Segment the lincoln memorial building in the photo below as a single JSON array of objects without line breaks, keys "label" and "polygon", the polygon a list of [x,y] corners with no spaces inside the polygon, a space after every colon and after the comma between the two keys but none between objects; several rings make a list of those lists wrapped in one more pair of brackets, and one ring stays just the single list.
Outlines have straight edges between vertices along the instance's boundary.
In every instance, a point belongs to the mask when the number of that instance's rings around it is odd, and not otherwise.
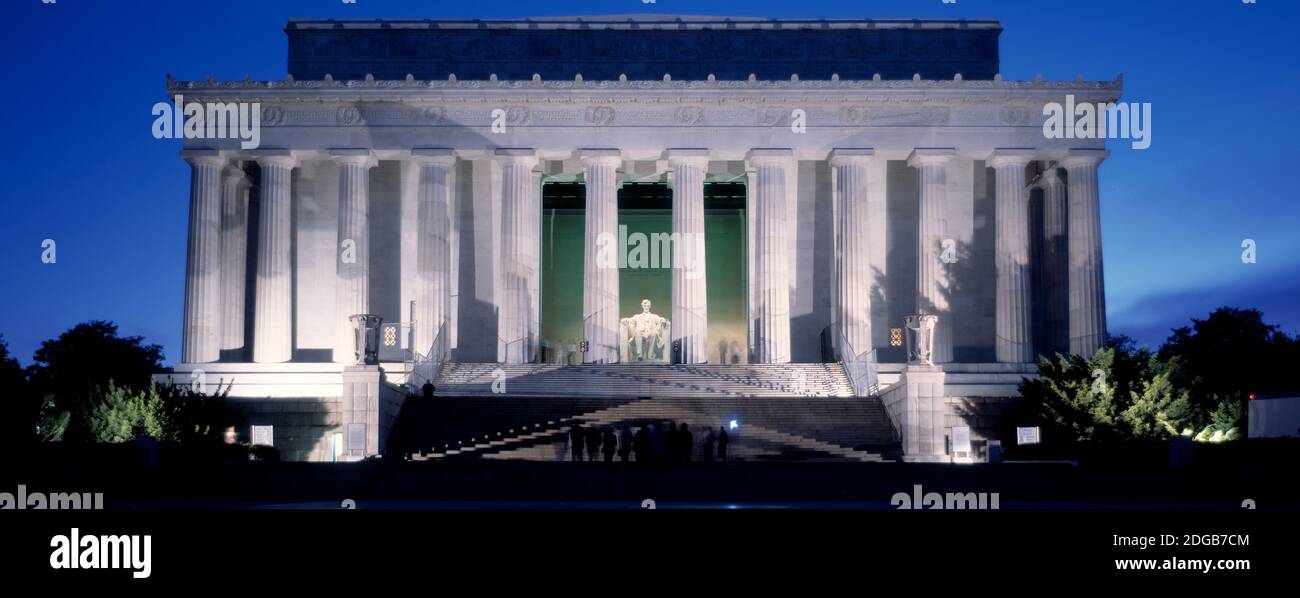
[{"label": "lincoln memorial building", "polygon": [[549,460],[571,424],[609,426],[667,419],[699,429],[735,428],[737,459],[811,453],[829,459],[979,461],[989,440],[1015,441],[1005,433],[1022,378],[1035,375],[1038,355],[1091,354],[1106,340],[1098,178],[1105,140],[1045,137],[1044,105],[1117,102],[1121,81],[1007,79],[1000,76],[997,20],[808,20],[636,15],[504,20],[292,20],[287,23],[288,75],[276,80],[168,80],[168,101],[198,104],[210,120],[216,105],[251,106],[257,146],[233,136],[189,136],[180,155],[191,169],[182,355],[173,372],[157,378],[226,394],[240,410],[239,434],[266,439],[287,459],[352,460],[399,451],[413,459],[485,457]]}]

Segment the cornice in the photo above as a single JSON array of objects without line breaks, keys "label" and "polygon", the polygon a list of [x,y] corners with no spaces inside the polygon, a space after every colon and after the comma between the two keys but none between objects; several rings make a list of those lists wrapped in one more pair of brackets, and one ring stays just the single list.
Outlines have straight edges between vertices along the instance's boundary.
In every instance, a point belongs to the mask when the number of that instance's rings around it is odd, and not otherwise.
[{"label": "cornice", "polygon": [[673,14],[628,14],[549,17],[537,17],[514,19],[317,19],[290,18],[285,27],[285,31],[316,30],[436,29],[441,30],[468,29],[488,29],[501,30],[518,29],[541,30],[563,29],[596,30],[658,29],[671,30],[706,29],[894,29],[924,30],[945,29],[981,29],[1002,30],[1001,22],[996,19],[839,19],[793,18],[780,19],[756,17],[679,15]]},{"label": "cornice", "polygon": [[972,80],[956,79],[934,80],[913,79],[909,80],[880,79],[866,80],[693,80],[689,81],[667,80],[523,80],[417,80],[413,78],[402,80],[330,80],[229,80],[183,81],[167,80],[169,93],[253,90],[278,91],[331,91],[340,92],[374,90],[491,91],[683,91],[702,90],[812,91],[821,92],[878,90],[926,92],[933,91],[1050,91],[1055,92],[1084,91],[1122,92],[1124,80],[1121,76],[1112,81],[994,80]]}]

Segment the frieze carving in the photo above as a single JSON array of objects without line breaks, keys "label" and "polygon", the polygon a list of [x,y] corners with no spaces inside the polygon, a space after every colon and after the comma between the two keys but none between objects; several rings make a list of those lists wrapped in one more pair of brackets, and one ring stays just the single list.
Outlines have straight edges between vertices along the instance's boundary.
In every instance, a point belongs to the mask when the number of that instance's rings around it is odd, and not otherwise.
[{"label": "frieze carving", "polygon": [[514,126],[526,124],[529,119],[529,110],[521,106],[511,106],[506,108],[506,113],[505,120],[506,124]]},{"label": "frieze carving", "polygon": [[[446,109],[441,106],[387,106],[381,107],[368,104],[358,104],[338,107],[334,112],[334,124],[344,126],[386,125],[420,124],[424,125],[445,123],[446,119]],[[277,106],[269,106],[263,109],[263,123],[273,126],[281,124],[285,121],[283,111]],[[312,117],[312,110],[298,110],[291,113],[295,124],[319,123],[322,119]],[[267,122],[268,110],[273,108],[280,113],[273,122]]]},{"label": "frieze carving", "polygon": [[698,124],[703,120],[704,114],[704,108],[693,106],[691,107],[683,107],[677,108],[674,112],[674,119],[677,124],[686,125],[694,125]]},{"label": "frieze carving", "polygon": [[760,126],[776,126],[784,123],[790,111],[782,108],[769,107],[760,109],[756,113],[756,124]]},{"label": "frieze carving", "polygon": [[277,126],[283,122],[284,114],[283,108],[279,106],[263,106],[261,113],[261,124],[265,126]]},{"label": "frieze carving", "polygon": [[1003,108],[1000,112],[1000,118],[1003,123],[1010,125],[1024,125],[1029,124],[1032,116],[1031,112],[1028,108],[1016,106]]},{"label": "frieze carving", "polygon": [[613,122],[616,114],[614,108],[607,106],[592,106],[585,109],[584,121],[586,124],[600,126],[607,125]]},{"label": "frieze carving", "polygon": [[874,111],[869,124],[880,125],[914,125],[933,126],[947,124],[950,118],[950,110],[943,107],[918,107],[916,108],[884,108]]},{"label": "frieze carving", "polygon": [[[169,89],[190,101],[261,102],[264,126],[305,126],[440,125],[474,127],[489,125],[493,109],[505,109],[507,125],[564,124],[578,126],[777,126],[788,122],[793,109],[805,110],[809,124],[849,126],[942,126],[950,124],[993,126],[1026,126],[1036,122],[1045,101],[1062,101],[1067,92],[1089,101],[1115,101],[1123,88],[1121,78],[1111,82],[985,81],[690,81],[587,81],[583,82],[479,81],[402,81],[229,81],[169,82]],[[575,92],[512,94],[515,89],[551,90],[553,85]]]},{"label": "frieze carving", "polygon": [[951,124],[989,126],[1023,126],[1035,124],[1042,103],[1014,104],[1004,102],[986,107],[936,105],[918,102],[870,101],[859,98],[843,98],[834,103],[783,103],[776,105],[721,104],[672,106],[675,102],[652,102],[643,106],[631,105],[619,109],[606,105],[574,105],[566,103],[530,107],[486,102],[367,102],[317,107],[315,103],[288,102],[262,105],[262,123],[267,126],[420,126],[439,125],[469,127],[488,127],[497,119],[492,114],[497,110],[505,110],[504,120],[508,126],[530,126],[560,125],[571,126],[734,126],[780,127],[789,123],[794,109],[803,110],[807,123],[816,126],[946,126]]},{"label": "frieze carving", "polygon": [[336,112],[336,120],[338,124],[347,126],[361,124],[363,121],[361,110],[355,106],[344,106],[338,108]]},{"label": "frieze carving", "polygon": [[866,107],[854,106],[843,106],[838,112],[838,119],[840,124],[847,125],[863,125],[868,124],[868,111]]},{"label": "frieze carving", "polygon": [[446,120],[446,109],[440,106],[432,106],[423,108],[422,112],[424,122],[428,124],[443,124]]}]

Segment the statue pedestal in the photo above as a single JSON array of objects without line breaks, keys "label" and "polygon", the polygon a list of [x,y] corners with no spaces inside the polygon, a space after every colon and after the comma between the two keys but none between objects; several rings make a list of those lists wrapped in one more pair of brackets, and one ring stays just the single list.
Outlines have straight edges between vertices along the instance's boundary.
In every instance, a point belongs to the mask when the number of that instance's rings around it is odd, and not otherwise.
[{"label": "statue pedestal", "polygon": [[910,462],[949,462],[945,444],[945,374],[942,367],[933,365],[908,365],[904,370],[898,384],[902,393],[899,423],[904,460]]}]

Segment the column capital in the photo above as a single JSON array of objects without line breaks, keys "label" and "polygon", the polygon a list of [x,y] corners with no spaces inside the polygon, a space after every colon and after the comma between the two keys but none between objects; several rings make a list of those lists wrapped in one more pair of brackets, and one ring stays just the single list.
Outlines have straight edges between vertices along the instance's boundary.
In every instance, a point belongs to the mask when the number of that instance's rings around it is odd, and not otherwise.
[{"label": "column capital", "polygon": [[1070,149],[1064,158],[1059,161],[1062,167],[1069,168],[1083,166],[1097,166],[1110,155],[1108,151],[1103,149]]},{"label": "column capital", "polygon": [[754,167],[768,165],[785,165],[793,162],[793,150],[789,148],[756,148],[751,149],[747,157],[747,161]]},{"label": "column capital", "polygon": [[454,150],[447,148],[413,148],[411,151],[411,160],[420,164],[431,164],[451,166],[455,163],[457,159]]},{"label": "column capital", "polygon": [[499,148],[495,150],[494,157],[501,162],[510,162],[523,164],[531,168],[538,163],[538,158],[534,149],[530,148]]},{"label": "column capital", "polygon": [[329,150],[330,157],[341,165],[353,165],[367,168],[371,168],[377,165],[377,160],[369,149],[340,148]]},{"label": "column capital", "polygon": [[679,164],[689,166],[696,166],[706,168],[711,158],[712,151],[708,149],[690,148],[673,148],[666,151],[665,154],[670,166],[675,168]]},{"label": "column capital", "polygon": [[617,149],[607,148],[583,148],[578,151],[578,157],[584,166],[600,164],[612,165],[616,167],[621,166],[623,161],[621,151]]},{"label": "column capital", "polygon": [[852,165],[866,165],[874,158],[875,153],[873,148],[834,148],[829,155],[829,162],[832,167],[837,167]]},{"label": "column capital", "polygon": [[1024,168],[1029,162],[1034,161],[1037,157],[1037,150],[1026,148],[1000,148],[992,151],[985,160],[986,164],[994,168],[1011,167],[1015,167]]},{"label": "column capital", "polygon": [[264,167],[270,165],[289,167],[291,168],[297,166],[298,160],[289,149],[256,149],[245,152],[251,157],[260,165]]},{"label": "column capital", "polygon": [[956,154],[955,148],[916,148],[910,155],[907,162],[909,166],[914,167],[929,165],[943,165],[950,161]]},{"label": "column capital", "polygon": [[228,161],[221,151],[216,149],[185,149],[180,152],[182,159],[194,166],[201,165],[224,166]]}]

